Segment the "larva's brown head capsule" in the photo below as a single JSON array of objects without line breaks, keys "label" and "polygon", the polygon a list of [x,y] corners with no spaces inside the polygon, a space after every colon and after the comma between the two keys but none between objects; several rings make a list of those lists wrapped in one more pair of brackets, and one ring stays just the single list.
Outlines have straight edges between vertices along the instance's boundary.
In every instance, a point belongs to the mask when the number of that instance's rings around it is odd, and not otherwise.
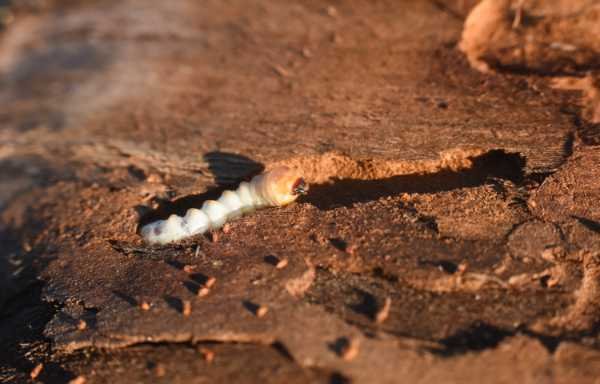
[{"label": "larva's brown head capsule", "polygon": [[307,193],[308,191],[308,185],[304,179],[300,177],[295,182],[292,188],[292,191],[297,195],[302,195]]},{"label": "larva's brown head capsule", "polygon": [[282,206],[290,203],[297,199],[300,194],[306,193],[308,189],[308,185],[297,171],[284,166],[279,166],[264,174],[264,190],[269,199],[275,205]]}]

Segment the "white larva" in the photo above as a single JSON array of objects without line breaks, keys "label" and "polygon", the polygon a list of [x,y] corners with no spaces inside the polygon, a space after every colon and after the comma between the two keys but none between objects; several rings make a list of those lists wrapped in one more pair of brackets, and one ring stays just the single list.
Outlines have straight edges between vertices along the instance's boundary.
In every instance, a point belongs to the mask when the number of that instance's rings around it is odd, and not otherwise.
[{"label": "white larva", "polygon": [[201,209],[192,208],[187,211],[184,217],[172,215],[167,220],[159,220],[148,224],[142,227],[140,232],[143,238],[149,243],[164,244],[176,241],[222,227],[225,222],[260,208],[270,206],[282,206],[291,203],[301,194],[306,193],[308,187],[306,183],[297,172],[289,168],[281,166],[270,171],[254,177],[250,182],[242,182],[235,191],[225,191],[218,200],[211,200],[205,201]]}]

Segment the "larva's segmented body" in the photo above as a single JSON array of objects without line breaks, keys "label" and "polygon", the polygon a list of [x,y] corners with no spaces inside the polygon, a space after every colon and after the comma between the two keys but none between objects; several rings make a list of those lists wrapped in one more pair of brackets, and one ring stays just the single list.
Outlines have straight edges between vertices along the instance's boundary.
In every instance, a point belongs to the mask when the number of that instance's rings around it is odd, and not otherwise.
[{"label": "larva's segmented body", "polygon": [[221,228],[226,221],[268,206],[281,206],[291,203],[301,194],[305,193],[307,189],[307,184],[295,171],[285,167],[278,167],[270,171],[254,177],[250,182],[242,182],[235,191],[225,191],[218,200],[209,200],[203,203],[202,209],[190,208],[183,217],[172,215],[167,219],[153,222],[142,227],[140,233],[147,242],[163,244],[172,242],[208,231]]}]

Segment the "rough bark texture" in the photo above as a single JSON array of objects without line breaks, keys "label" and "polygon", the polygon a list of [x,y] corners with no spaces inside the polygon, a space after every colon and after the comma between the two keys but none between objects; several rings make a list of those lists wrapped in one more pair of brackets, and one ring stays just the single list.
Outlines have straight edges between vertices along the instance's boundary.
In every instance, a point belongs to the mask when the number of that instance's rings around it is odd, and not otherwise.
[{"label": "rough bark texture", "polygon": [[[598,1],[576,1],[576,12],[564,2],[454,1],[232,1],[65,1],[0,4],[0,329],[0,380],[7,382],[63,382],[83,376],[87,383],[165,382],[488,383],[594,382],[600,373],[600,129],[598,125]],[[166,246],[147,246],[137,234],[138,225],[198,206],[233,184],[280,163],[300,169],[311,186],[310,193],[286,208],[264,210],[230,223],[226,229]]]}]

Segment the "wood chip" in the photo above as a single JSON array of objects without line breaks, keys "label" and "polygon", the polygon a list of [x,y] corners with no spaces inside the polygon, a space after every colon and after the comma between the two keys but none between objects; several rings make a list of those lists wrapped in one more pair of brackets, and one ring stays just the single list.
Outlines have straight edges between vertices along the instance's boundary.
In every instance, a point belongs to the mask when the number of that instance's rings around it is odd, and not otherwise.
[{"label": "wood chip", "polygon": [[354,255],[356,252],[357,248],[358,248],[356,244],[349,244],[345,249],[346,253],[351,254],[349,255]]},{"label": "wood chip", "polygon": [[255,315],[260,318],[264,317],[267,313],[268,311],[268,307],[261,305],[256,309]]},{"label": "wood chip", "polygon": [[513,287],[522,286],[532,281],[532,276],[528,273],[524,273],[520,274],[511,276],[508,280],[508,284]]},{"label": "wood chip", "polygon": [[209,288],[211,288],[216,282],[216,278],[214,277],[209,277],[204,284],[204,287]]},{"label": "wood chip", "polygon": [[150,174],[146,179],[147,182],[152,183],[161,183],[162,181],[162,179],[160,175],[156,174]]},{"label": "wood chip", "polygon": [[551,277],[546,281],[547,287],[552,288],[560,284],[560,278],[557,276],[549,276]]},{"label": "wood chip", "polygon": [[184,300],[182,303],[183,306],[182,311],[182,312],[184,316],[188,316],[191,314],[192,308],[191,302],[188,300]]},{"label": "wood chip", "polygon": [[218,242],[219,238],[219,236],[217,232],[211,232],[211,241],[214,243]]},{"label": "wood chip", "polygon": [[201,348],[200,351],[204,360],[209,363],[210,363],[214,360],[215,354],[215,352],[209,349],[205,348]]},{"label": "wood chip", "polygon": [[334,18],[338,16],[338,12],[336,8],[333,6],[329,6],[326,8],[326,12],[330,17]]},{"label": "wood chip", "polygon": [[166,368],[163,364],[159,363],[155,366],[154,371],[155,375],[158,377],[164,377],[166,373]]},{"label": "wood chip", "polygon": [[285,289],[293,296],[298,297],[302,297],[307,290],[311,287],[316,278],[316,270],[309,261],[305,260],[309,268],[299,277],[288,280],[285,284]]},{"label": "wood chip", "polygon": [[375,319],[376,323],[380,324],[382,323],[388,318],[391,306],[391,299],[390,297],[386,297],[384,304],[379,310],[376,314]]},{"label": "wood chip", "polygon": [[34,380],[38,377],[41,372],[43,368],[43,364],[41,363],[40,363],[36,365],[30,373],[30,377],[33,381]]},{"label": "wood chip", "polygon": [[332,36],[332,42],[335,44],[341,44],[343,41],[342,37],[337,33],[334,32]]},{"label": "wood chip", "polygon": [[86,378],[84,376],[80,375],[73,379],[68,382],[68,384],[83,384],[86,382]]},{"label": "wood chip", "polygon": [[288,259],[284,258],[285,259],[281,259],[276,263],[275,267],[278,269],[282,269],[285,268],[288,264]]},{"label": "wood chip", "polygon": [[340,356],[345,360],[349,361],[353,359],[358,355],[359,351],[359,343],[358,341],[354,339],[350,339],[342,348],[340,352]]},{"label": "wood chip", "polygon": [[31,252],[32,248],[32,247],[29,243],[25,242],[22,246],[23,250],[26,252]]},{"label": "wood chip", "polygon": [[512,25],[512,28],[515,29],[519,28],[521,25],[522,20],[523,16],[523,6],[524,0],[519,0],[516,5],[515,14]]},{"label": "wood chip", "polygon": [[272,67],[273,69],[279,76],[284,77],[290,77],[290,72],[281,66],[279,65],[273,65]]}]

